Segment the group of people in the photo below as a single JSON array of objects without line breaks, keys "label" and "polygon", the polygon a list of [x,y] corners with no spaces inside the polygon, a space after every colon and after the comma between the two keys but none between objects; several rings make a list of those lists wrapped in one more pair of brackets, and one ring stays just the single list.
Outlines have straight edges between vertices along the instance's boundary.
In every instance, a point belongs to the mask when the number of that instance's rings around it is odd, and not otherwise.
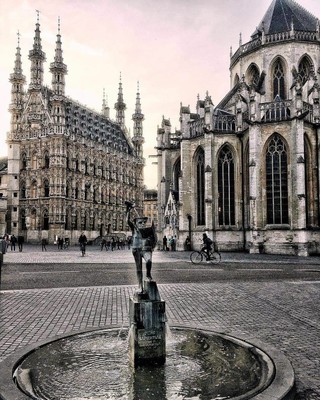
[{"label": "group of people", "polygon": [[117,249],[120,250],[126,249],[126,245],[129,250],[131,247],[132,239],[130,236],[129,238],[124,240],[118,237],[113,237],[109,238],[102,238],[100,246],[101,248],[101,252],[104,248],[107,251],[113,251]]},{"label": "group of people", "polygon": [[21,252],[23,248],[23,237],[21,236],[16,237],[14,234],[10,235],[9,234],[5,234],[2,239],[4,242],[5,247],[5,251],[6,251],[10,248],[11,251],[16,251],[16,247],[17,245],[20,252]]},{"label": "group of people", "polygon": [[169,239],[164,234],[163,241],[163,248],[162,246],[163,251],[167,251],[171,250],[172,251],[176,251],[177,238],[175,234],[174,238],[172,235]]}]

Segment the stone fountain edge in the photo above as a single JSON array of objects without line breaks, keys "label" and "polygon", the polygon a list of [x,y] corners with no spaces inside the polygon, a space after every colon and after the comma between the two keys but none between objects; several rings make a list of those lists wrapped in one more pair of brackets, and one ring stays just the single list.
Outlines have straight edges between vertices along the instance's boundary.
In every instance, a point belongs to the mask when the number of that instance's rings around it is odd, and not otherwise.
[{"label": "stone fountain edge", "polygon": [[[267,368],[272,375],[267,378],[270,382],[268,386],[264,388],[262,392],[249,397],[254,400],[290,400],[294,399],[295,390],[294,375],[293,367],[287,357],[277,349],[264,343],[257,339],[248,339],[239,333],[231,332],[226,333],[206,328],[197,328],[193,326],[179,325],[170,325],[170,329],[185,329],[196,330],[221,336],[238,343],[250,347],[261,355],[265,354],[272,360],[273,368],[265,357],[263,361],[267,364]],[[128,325],[111,325],[103,327],[95,328],[90,328],[78,331],[72,331],[36,342],[26,346],[16,351],[0,362],[0,400],[30,400],[30,397],[20,391],[13,379],[13,373],[17,367],[29,354],[50,343],[72,336],[93,332],[112,330],[130,329]],[[241,400],[242,396],[232,399],[235,400]]]}]

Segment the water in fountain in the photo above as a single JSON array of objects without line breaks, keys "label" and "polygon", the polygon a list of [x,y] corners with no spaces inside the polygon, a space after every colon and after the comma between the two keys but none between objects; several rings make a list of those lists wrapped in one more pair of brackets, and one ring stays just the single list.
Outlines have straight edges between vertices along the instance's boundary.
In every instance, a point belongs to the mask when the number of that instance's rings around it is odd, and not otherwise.
[{"label": "water in fountain", "polygon": [[264,366],[260,356],[248,346],[218,334],[190,329],[171,328],[171,334],[167,339],[167,354],[165,366],[140,366],[133,369],[128,363],[128,330],[109,329],[74,335],[52,342],[28,354],[14,372],[19,388],[35,399],[58,400],[169,400],[193,399],[212,400],[232,399],[261,389],[261,378],[265,375]]}]

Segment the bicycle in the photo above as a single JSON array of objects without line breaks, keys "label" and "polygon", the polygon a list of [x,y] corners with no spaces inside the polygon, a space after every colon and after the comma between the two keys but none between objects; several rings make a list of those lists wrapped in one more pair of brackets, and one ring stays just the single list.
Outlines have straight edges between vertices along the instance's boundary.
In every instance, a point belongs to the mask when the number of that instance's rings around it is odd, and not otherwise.
[{"label": "bicycle", "polygon": [[221,260],[221,256],[220,252],[212,250],[211,251],[208,256],[207,252],[203,250],[198,250],[200,251],[193,251],[190,255],[190,259],[193,264],[199,264],[204,260],[208,262],[215,263],[219,263]]}]

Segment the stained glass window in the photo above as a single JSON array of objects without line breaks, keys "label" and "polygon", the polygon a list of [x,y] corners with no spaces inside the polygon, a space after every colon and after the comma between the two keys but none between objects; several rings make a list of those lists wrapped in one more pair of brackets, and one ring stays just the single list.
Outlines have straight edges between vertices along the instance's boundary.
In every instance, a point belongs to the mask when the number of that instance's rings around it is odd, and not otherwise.
[{"label": "stained glass window", "polygon": [[289,222],[288,211],[288,182],[287,159],[287,150],[285,145],[280,136],[276,134],[271,139],[267,149],[266,158],[266,183],[267,205],[267,224],[286,224]]},{"label": "stained glass window", "polygon": [[218,203],[218,207],[219,225],[224,226],[229,226],[235,224],[235,171],[233,155],[229,147],[230,146],[224,146],[221,150],[219,155],[218,162],[218,190],[219,196]]}]

